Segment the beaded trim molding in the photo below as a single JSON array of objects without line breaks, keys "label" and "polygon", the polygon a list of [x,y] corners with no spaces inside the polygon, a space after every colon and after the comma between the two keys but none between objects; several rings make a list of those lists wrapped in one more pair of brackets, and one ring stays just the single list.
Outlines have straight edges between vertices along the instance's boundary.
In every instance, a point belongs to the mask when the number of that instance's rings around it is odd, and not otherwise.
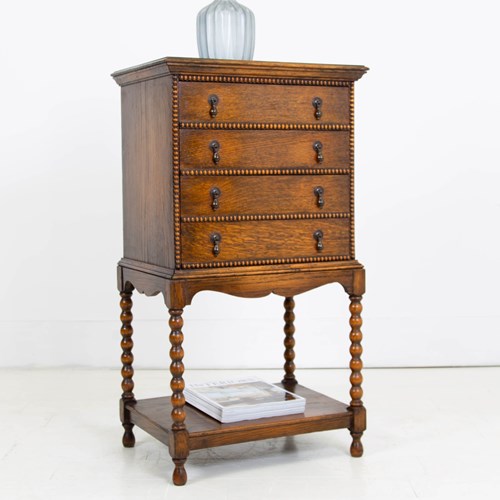
[{"label": "beaded trim molding", "polygon": [[251,123],[229,122],[220,123],[206,122],[180,122],[179,127],[182,129],[199,129],[222,130],[299,130],[334,131],[348,131],[352,127],[348,124],[317,124],[265,123]]},{"label": "beaded trim molding", "polygon": [[180,220],[180,165],[179,124],[178,84],[178,79],[173,76],[172,83],[172,136],[173,158],[173,181],[174,215],[174,229],[175,251],[175,262],[176,268],[180,268],[181,256],[181,243]]},{"label": "beaded trim molding", "polygon": [[299,264],[302,263],[323,262],[340,261],[345,261],[352,260],[351,256],[347,255],[342,255],[338,256],[305,257],[295,258],[262,259],[254,260],[228,261],[199,263],[183,263],[181,267],[185,269],[217,268],[222,267],[252,266],[261,265]]},{"label": "beaded trim molding", "polygon": [[245,215],[206,216],[185,216],[180,219],[183,223],[218,222],[234,222],[257,221],[284,220],[296,220],[319,219],[332,219],[349,218],[350,214],[346,212],[330,212],[328,213],[311,213],[289,214],[267,214]]},{"label": "beaded trim molding", "polygon": [[352,82],[346,81],[325,80],[305,79],[275,78],[257,77],[226,76],[213,75],[179,75],[179,81],[196,82],[212,82],[221,83],[260,84],[283,85],[297,85],[318,86],[341,87],[349,87]]},{"label": "beaded trim molding", "polygon": [[242,169],[234,168],[206,169],[201,168],[197,169],[181,170],[181,175],[186,176],[242,176],[265,175],[349,175],[353,173],[351,169],[311,168],[295,168],[291,169],[287,168],[275,169]]},{"label": "beaded trim molding", "polygon": [[349,137],[350,151],[350,167],[351,171],[350,182],[350,213],[352,214],[350,231],[351,243],[350,251],[354,260],[355,257],[355,224],[354,213],[355,207],[354,190],[355,186],[354,181],[354,131],[355,127],[354,122],[354,85],[350,84],[349,100],[350,122],[350,131]]}]

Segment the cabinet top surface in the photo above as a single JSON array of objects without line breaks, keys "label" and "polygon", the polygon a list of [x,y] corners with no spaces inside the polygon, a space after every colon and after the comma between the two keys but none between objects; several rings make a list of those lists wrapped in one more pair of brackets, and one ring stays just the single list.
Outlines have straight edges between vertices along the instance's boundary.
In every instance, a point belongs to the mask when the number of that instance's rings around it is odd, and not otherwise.
[{"label": "cabinet top surface", "polygon": [[355,81],[362,77],[364,73],[368,71],[367,67],[359,65],[340,65],[278,62],[211,59],[167,57],[114,72],[111,76],[121,86],[145,80],[171,75],[187,75],[212,76],[222,75],[233,76],[275,78],[305,78],[333,80]]}]

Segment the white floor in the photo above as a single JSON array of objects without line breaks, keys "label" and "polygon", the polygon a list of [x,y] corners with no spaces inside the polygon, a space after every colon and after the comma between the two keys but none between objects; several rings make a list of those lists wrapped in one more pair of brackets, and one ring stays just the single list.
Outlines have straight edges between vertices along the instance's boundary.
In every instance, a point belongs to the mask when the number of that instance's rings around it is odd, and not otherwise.
[{"label": "white floor", "polygon": [[[171,485],[172,463],[166,447],[136,427],[136,448],[124,449],[121,445],[121,426],[118,419],[119,372],[104,370],[0,370],[3,394],[0,405],[0,500],[35,499],[96,499],[285,500],[410,499],[500,499],[500,368],[466,368],[462,369],[365,369],[364,400],[368,410],[368,429],[363,439],[366,454],[358,460],[349,456],[350,437],[346,429],[197,451],[192,453],[187,462],[188,484],[182,488]],[[348,399],[348,372],[344,370],[306,370],[296,372],[301,383],[343,401]],[[169,374],[161,371],[138,371],[135,378],[137,398],[168,394]],[[234,371],[191,371],[185,375],[190,382],[226,378],[242,374]],[[272,382],[281,379],[278,371],[250,372]]]}]

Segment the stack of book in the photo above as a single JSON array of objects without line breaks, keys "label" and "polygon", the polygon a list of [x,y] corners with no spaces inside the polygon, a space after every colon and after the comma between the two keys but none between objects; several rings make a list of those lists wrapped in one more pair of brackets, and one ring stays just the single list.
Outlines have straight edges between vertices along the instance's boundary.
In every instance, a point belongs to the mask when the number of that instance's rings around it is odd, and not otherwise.
[{"label": "stack of book", "polygon": [[187,385],[184,392],[187,403],[223,423],[228,423],[232,422],[301,413],[305,411],[306,400],[302,397],[257,378],[252,377],[239,379]]}]

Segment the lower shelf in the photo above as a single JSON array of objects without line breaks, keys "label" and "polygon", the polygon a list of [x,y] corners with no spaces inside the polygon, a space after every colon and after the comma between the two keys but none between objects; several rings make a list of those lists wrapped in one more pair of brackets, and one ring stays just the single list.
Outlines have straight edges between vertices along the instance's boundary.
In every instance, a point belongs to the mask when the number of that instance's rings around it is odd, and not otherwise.
[{"label": "lower shelf", "polygon": [[[293,389],[287,389],[307,399],[305,413],[283,416],[266,418],[223,424],[189,405],[185,405],[186,415],[186,426],[189,433],[189,449],[192,450],[257,440],[328,430],[351,427],[353,420],[353,414],[348,409],[347,405],[297,384]],[[168,446],[170,442],[172,421],[170,416],[172,408],[169,396],[139,401],[133,405],[127,406],[133,423]]]}]

